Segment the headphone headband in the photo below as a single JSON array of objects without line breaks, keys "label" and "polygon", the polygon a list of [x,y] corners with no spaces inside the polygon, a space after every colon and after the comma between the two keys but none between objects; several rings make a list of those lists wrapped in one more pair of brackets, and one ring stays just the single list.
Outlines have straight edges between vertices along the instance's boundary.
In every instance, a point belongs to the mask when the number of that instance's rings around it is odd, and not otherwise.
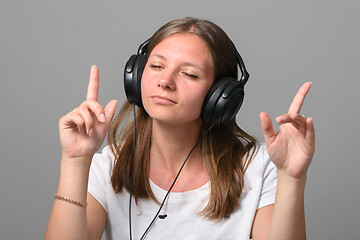
[{"label": "headphone headband", "polygon": [[137,54],[140,54],[145,55],[147,52],[147,47],[150,41],[150,39],[148,39],[140,45],[138,49]]},{"label": "headphone headband", "polygon": [[247,70],[246,69],[244,62],[241,56],[237,50],[234,44],[232,43],[234,47],[237,61],[238,64],[242,75],[239,81],[243,84],[244,87],[247,82],[250,76]]}]

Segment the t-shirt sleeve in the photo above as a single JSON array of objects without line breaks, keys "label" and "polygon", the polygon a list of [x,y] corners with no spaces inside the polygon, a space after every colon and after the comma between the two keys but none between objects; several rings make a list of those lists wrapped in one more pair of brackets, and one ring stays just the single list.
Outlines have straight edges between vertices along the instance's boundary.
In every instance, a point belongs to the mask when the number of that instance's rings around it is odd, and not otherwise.
[{"label": "t-shirt sleeve", "polygon": [[111,184],[110,177],[111,179],[111,157],[108,147],[103,149],[102,153],[96,153],[93,157],[92,162],[90,167],[88,187],[88,191],[102,206],[105,210],[107,212],[106,190],[108,184]]},{"label": "t-shirt sleeve", "polygon": [[263,180],[261,196],[260,197],[258,209],[275,203],[276,190],[277,186],[277,176],[276,167],[274,163],[270,160],[265,144],[262,144],[259,151],[259,154],[263,154],[262,159],[263,157]]}]

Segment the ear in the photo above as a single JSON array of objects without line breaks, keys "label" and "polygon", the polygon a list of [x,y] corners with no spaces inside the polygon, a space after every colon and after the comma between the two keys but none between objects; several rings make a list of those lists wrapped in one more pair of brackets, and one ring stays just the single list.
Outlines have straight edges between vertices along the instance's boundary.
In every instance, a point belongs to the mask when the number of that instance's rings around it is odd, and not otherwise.
[{"label": "ear", "polygon": [[244,92],[242,83],[230,77],[226,77],[216,81],[210,90],[205,98],[202,111],[202,118],[205,125],[208,126],[213,125],[217,127],[221,127],[226,125],[230,123],[235,116],[239,110],[242,104],[244,96]]},{"label": "ear", "polygon": [[142,73],[143,73],[146,62],[146,56],[139,54],[135,54],[130,57],[125,66],[124,75],[124,85],[125,91],[127,98],[130,103],[135,103],[137,106],[142,107],[141,90],[141,81]]}]

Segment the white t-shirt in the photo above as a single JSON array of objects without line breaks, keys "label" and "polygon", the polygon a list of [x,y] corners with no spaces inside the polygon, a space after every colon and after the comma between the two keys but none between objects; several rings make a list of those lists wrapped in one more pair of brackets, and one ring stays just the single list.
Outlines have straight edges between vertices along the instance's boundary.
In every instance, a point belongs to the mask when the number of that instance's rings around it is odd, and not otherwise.
[{"label": "white t-shirt", "polygon": [[[239,200],[240,207],[235,210],[230,216],[218,222],[212,220],[208,220],[198,213],[203,210],[207,203],[210,190],[209,183],[197,189],[181,193],[170,193],[170,194],[160,214],[165,214],[168,216],[164,219],[158,219],[145,238],[151,240],[172,239],[203,240],[220,239],[227,240],[231,239],[242,240],[248,240],[256,210],[260,208],[275,203],[276,183],[276,167],[270,160],[265,145],[261,145],[257,154],[250,164],[244,175],[245,183],[242,194]],[[120,193],[115,193],[112,187],[111,180],[111,176],[114,159],[113,155],[109,147],[105,147],[101,154],[95,154],[91,165],[90,172],[88,190],[103,207],[107,214],[107,220],[105,229],[106,239],[129,239],[129,220],[128,216],[129,208],[129,193],[125,190]],[[155,215],[160,206],[150,199],[140,199],[137,206],[133,200],[132,205],[132,223],[133,239],[140,239]],[[152,192],[161,203],[167,191],[162,189],[150,181]]]}]

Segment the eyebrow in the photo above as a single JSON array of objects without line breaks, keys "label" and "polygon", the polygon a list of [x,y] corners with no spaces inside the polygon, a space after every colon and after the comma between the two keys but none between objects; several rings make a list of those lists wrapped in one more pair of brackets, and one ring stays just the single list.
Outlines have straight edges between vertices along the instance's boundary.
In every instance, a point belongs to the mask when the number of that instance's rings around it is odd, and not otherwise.
[{"label": "eyebrow", "polygon": [[[188,66],[190,66],[198,69],[204,72],[205,72],[205,69],[203,67],[196,63],[190,62],[183,62],[183,65]],[[153,53],[149,55],[149,59],[151,57],[156,57],[160,58],[164,60],[166,60],[166,59],[163,55],[155,53]]]}]

